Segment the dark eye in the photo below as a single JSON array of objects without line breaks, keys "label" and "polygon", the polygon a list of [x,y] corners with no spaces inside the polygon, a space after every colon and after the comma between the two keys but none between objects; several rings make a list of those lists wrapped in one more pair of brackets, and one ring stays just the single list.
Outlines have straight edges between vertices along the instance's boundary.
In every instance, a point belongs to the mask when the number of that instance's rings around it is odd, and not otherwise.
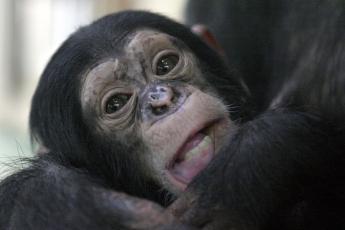
[{"label": "dark eye", "polygon": [[107,114],[111,114],[116,112],[120,110],[122,107],[126,105],[131,96],[132,95],[126,94],[116,94],[109,99],[106,104],[106,108],[105,109]]},{"label": "dark eye", "polygon": [[179,58],[178,56],[173,54],[169,54],[164,56],[159,59],[156,65],[156,75],[164,75],[170,72],[177,64],[179,60]]}]

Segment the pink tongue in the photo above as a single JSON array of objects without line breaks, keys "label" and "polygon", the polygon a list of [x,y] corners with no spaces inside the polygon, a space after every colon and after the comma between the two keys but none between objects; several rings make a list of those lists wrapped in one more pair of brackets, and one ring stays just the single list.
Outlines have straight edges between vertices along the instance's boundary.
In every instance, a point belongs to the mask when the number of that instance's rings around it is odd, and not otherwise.
[{"label": "pink tongue", "polygon": [[179,162],[175,162],[174,166],[170,171],[172,176],[177,180],[185,184],[189,184],[192,180],[198,173],[204,169],[211,160],[214,154],[213,148],[211,145],[207,148],[197,155],[188,160],[183,160],[186,153],[198,145],[204,139],[205,135],[198,132],[192,139],[187,142],[181,150],[181,153],[179,159],[183,161]]}]

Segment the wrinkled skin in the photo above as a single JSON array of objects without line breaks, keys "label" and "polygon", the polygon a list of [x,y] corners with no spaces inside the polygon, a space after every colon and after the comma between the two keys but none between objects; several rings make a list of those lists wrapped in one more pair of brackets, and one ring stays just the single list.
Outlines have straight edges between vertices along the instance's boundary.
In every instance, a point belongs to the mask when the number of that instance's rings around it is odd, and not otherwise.
[{"label": "wrinkled skin", "polygon": [[240,79],[227,68],[221,57],[188,28],[159,15],[138,11],[127,11],[107,16],[81,28],[70,36],[55,53],[43,72],[33,98],[30,117],[30,127],[33,140],[38,142],[44,152],[30,161],[25,168],[4,179],[0,184],[0,211],[0,228],[21,230],[60,229],[86,230],[90,229],[193,229],[187,224],[183,225],[165,209],[211,161],[225,144],[228,136],[238,128],[235,120],[243,117],[241,105],[247,102],[246,93]]}]

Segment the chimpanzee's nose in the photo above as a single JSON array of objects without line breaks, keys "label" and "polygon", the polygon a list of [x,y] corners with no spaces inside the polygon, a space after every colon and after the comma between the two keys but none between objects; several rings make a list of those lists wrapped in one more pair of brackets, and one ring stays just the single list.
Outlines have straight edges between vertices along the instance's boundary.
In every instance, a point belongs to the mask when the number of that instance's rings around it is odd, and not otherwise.
[{"label": "chimpanzee's nose", "polygon": [[151,107],[152,113],[156,115],[161,115],[167,112],[171,106],[173,102],[174,97],[174,93],[172,89],[168,86],[156,85],[149,90],[148,97],[149,103]]}]

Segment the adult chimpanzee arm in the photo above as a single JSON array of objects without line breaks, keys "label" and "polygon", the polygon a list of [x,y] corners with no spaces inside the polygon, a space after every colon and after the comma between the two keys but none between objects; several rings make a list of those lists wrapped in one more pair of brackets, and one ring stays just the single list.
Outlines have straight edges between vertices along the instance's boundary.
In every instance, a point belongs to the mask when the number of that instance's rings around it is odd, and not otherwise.
[{"label": "adult chimpanzee arm", "polygon": [[[345,211],[344,132],[344,97],[345,50],[344,36],[345,8],[344,1],[317,0],[312,3],[308,1],[253,1],[229,1],[234,7],[237,3],[241,7],[229,9],[222,7],[229,17],[233,11],[240,12],[245,9],[248,15],[257,6],[278,6],[268,14],[274,24],[270,25],[260,21],[260,26],[253,27],[259,31],[267,25],[264,31],[272,41],[268,42],[269,52],[258,52],[265,57],[259,67],[265,69],[264,75],[269,77],[272,92],[270,98],[270,108],[259,117],[239,128],[238,133],[231,138],[228,145],[190,187],[189,193],[175,205],[176,212],[185,220],[198,225],[205,225],[208,230],[212,225],[216,229],[265,229],[269,227],[275,229],[345,229]],[[232,36],[242,41],[242,34],[233,33]],[[244,67],[252,71],[251,64],[244,63]],[[210,218],[206,218],[207,209],[211,209]],[[256,80],[261,80],[260,75],[252,74]],[[258,12],[265,12],[271,8],[263,8]],[[246,20],[232,20],[246,23]],[[263,14],[259,13],[260,19]]]},{"label": "adult chimpanzee arm", "polygon": [[[314,229],[308,227],[313,226],[317,229],[325,229],[331,226],[338,226],[345,217],[339,209],[344,203],[341,195],[345,191],[343,183],[344,159],[336,149],[340,150],[339,146],[335,146],[334,135],[330,134],[319,122],[318,118],[301,113],[277,110],[268,112],[255,120],[244,125],[231,139],[228,146],[221,152],[205,171],[200,174],[183,197],[173,205],[174,212],[186,222],[209,229],[267,229],[280,223],[279,229],[291,229],[287,223],[305,227],[299,229]],[[287,219],[293,216],[293,223]]]},{"label": "adult chimpanzee arm", "polygon": [[49,229],[49,230],[60,229],[132,229],[189,229],[175,222],[172,216],[167,213],[165,214],[160,206],[152,202],[109,190],[103,187],[95,181],[77,170],[72,170],[57,164],[49,162],[40,161],[30,168],[13,175],[2,182],[0,189],[0,229],[32,230]]}]

